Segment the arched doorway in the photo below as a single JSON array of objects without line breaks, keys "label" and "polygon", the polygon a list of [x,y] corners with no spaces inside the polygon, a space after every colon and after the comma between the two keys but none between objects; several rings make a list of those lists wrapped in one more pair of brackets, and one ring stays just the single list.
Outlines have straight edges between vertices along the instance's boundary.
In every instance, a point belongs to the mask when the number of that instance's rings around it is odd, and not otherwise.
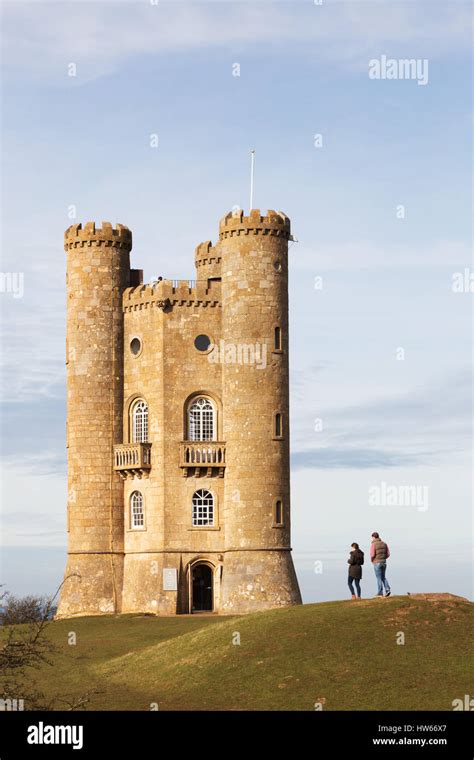
[{"label": "arched doorway", "polygon": [[191,589],[192,595],[191,612],[194,613],[209,611],[213,611],[213,569],[208,564],[202,563],[192,565],[191,572]]}]

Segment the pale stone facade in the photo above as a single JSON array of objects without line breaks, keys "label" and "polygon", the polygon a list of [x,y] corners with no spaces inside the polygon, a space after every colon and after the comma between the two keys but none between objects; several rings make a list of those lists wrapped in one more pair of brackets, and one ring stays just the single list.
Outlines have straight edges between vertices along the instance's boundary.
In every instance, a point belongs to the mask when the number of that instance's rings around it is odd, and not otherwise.
[{"label": "pale stone facade", "polygon": [[198,245],[195,256],[196,282],[163,280],[144,286],[140,270],[130,269],[131,231],[120,225],[73,225],[66,231],[68,312],[67,333],[68,421],[67,435],[69,480],[68,509],[69,558],[57,616],[139,611],[167,614],[212,611],[220,613],[245,613],[302,602],[290,549],[289,396],[288,361],[288,241],[291,237],[289,220],[283,213],[251,211],[247,218],[242,212],[229,214],[220,222],[218,242]]}]

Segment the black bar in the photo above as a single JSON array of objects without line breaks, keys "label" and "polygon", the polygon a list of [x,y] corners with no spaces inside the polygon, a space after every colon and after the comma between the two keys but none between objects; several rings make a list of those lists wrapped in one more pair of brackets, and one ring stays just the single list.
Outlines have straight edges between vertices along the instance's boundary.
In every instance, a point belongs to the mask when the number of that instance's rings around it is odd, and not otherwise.
[{"label": "black bar", "polygon": [[[14,760],[25,757],[110,757],[112,752],[121,757],[135,757],[140,754],[152,752],[157,757],[187,749],[197,753],[214,751],[218,757],[238,753],[246,756],[256,750],[284,752],[287,746],[295,756],[308,753],[319,758],[331,758],[334,752],[354,752],[358,758],[396,756],[428,758],[446,757],[473,760],[472,715],[471,711],[427,712],[332,712],[328,711],[300,712],[152,712],[0,712],[0,760]],[[49,726],[75,727],[77,733],[66,736],[79,747],[76,751],[71,744],[28,744],[28,737],[48,739],[52,731]],[[81,738],[78,727],[82,727],[82,749]],[[38,732],[42,723],[43,733]]]}]

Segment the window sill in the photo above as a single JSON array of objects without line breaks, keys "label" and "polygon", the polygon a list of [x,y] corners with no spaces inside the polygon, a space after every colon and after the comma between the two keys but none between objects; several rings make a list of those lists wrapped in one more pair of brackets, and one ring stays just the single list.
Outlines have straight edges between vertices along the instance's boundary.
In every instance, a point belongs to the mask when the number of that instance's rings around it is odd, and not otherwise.
[{"label": "window sill", "polygon": [[220,526],[193,526],[186,529],[189,531],[219,531],[221,530]]}]

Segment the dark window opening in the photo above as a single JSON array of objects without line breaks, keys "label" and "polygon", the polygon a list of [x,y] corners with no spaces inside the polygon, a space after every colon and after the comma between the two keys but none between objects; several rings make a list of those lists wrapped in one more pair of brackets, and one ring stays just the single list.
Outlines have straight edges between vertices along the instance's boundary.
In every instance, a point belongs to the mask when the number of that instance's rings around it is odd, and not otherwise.
[{"label": "dark window opening", "polygon": [[281,329],[278,325],[275,329],[274,340],[274,344],[275,350],[279,350],[278,351],[282,349],[282,342]]},{"label": "dark window opening", "polygon": [[278,437],[282,437],[282,415],[278,412],[275,416],[275,436]]},{"label": "dark window opening", "polygon": [[194,345],[197,350],[204,352],[208,350],[210,345],[211,345],[211,341],[210,337],[204,334],[200,334],[195,338]]},{"label": "dark window opening", "polygon": [[133,355],[137,356],[140,352],[141,348],[141,341],[137,338],[133,338],[130,344],[130,349]]}]

